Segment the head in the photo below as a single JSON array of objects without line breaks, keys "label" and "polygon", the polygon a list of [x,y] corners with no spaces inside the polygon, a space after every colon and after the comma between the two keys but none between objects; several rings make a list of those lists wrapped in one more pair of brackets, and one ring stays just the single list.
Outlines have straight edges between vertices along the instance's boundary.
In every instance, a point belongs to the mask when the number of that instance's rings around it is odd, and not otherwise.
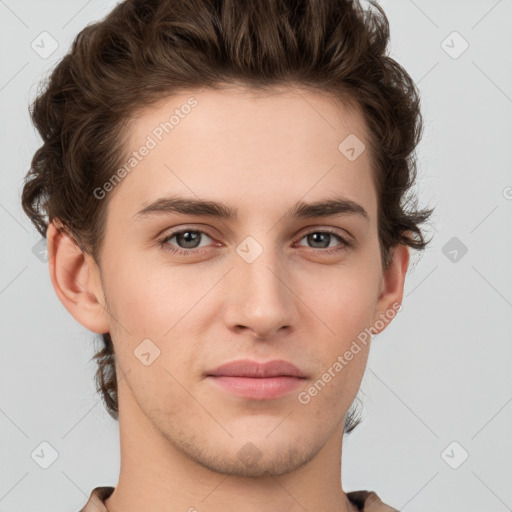
[{"label": "head", "polygon": [[[81,324],[102,337],[103,349],[97,353],[97,384],[109,413],[118,419],[120,389],[136,403],[154,426],[183,449],[221,467],[215,447],[224,449],[230,437],[220,430],[208,441],[198,441],[205,427],[204,409],[192,406],[189,393],[205,404],[213,416],[223,416],[227,430],[240,442],[254,439],[260,448],[289,439],[279,456],[289,458],[300,430],[310,432],[305,453],[293,453],[299,465],[338,427],[350,432],[358,422],[353,404],[364,371],[369,343],[359,343],[360,352],[338,372],[332,366],[364,332],[379,333],[397,312],[410,249],[422,250],[428,245],[420,229],[433,210],[419,210],[412,189],[416,175],[414,151],[421,137],[420,101],[414,83],[406,71],[386,54],[390,25],[378,4],[365,11],[357,2],[308,0],[221,0],[130,0],[119,3],[106,18],[83,29],[32,105],[31,116],[44,142],[33,159],[22,194],[23,207],[41,234],[51,241],[51,278],[61,301]],[[245,402],[211,389],[204,372],[225,362],[253,356],[258,359],[286,359],[300,366],[309,379],[301,399]],[[362,207],[366,216],[345,205],[343,214],[329,218],[318,208],[301,209],[308,215],[290,215],[297,203],[324,202],[340,198]],[[295,418],[264,442],[256,433],[268,430],[293,402]],[[157,200],[170,197],[208,201],[199,208]],[[331,377],[322,390],[308,391],[330,369]],[[214,202],[228,206],[232,215],[200,215],[217,211]],[[151,352],[151,365],[143,364],[136,351]],[[244,260],[240,246],[255,257]],[[389,321],[375,324],[393,309]]]}]

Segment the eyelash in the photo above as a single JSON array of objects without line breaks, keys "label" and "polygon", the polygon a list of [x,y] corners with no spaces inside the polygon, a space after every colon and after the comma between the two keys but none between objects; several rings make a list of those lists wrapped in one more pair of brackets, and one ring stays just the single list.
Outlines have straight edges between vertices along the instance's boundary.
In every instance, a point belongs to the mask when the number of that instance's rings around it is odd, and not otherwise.
[{"label": "eyelash", "polygon": [[[206,231],[198,229],[182,228],[182,229],[169,233],[162,237],[158,241],[159,245],[165,250],[167,250],[174,254],[181,256],[191,256],[200,252],[201,248],[190,249],[188,250],[170,246],[167,242],[176,236],[185,232],[202,233],[213,239],[213,237]],[[322,249],[308,248],[313,251],[318,250],[325,254],[338,253],[352,247],[352,244],[342,237],[336,232],[328,229],[323,230],[315,230],[304,234],[299,240],[299,241],[309,235],[321,233],[322,234],[329,234],[335,236],[341,242],[340,246],[328,249]]]}]

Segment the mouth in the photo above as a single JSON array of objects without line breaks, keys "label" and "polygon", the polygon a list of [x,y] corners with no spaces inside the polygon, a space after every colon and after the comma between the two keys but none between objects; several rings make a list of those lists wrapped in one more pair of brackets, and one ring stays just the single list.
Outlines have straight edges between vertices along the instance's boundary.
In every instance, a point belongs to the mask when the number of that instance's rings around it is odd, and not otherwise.
[{"label": "mouth", "polygon": [[302,371],[293,364],[283,360],[275,360],[264,363],[248,360],[239,360],[222,365],[215,369],[206,373],[206,379],[224,391],[247,399],[260,400],[271,400],[285,395],[302,385],[306,377]]}]

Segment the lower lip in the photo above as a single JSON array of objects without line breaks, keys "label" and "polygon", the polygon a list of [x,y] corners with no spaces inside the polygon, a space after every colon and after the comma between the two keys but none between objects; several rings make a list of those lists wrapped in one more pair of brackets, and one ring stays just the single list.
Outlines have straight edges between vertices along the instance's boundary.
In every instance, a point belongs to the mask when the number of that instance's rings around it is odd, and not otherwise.
[{"label": "lower lip", "polygon": [[209,376],[208,378],[226,391],[244,398],[259,400],[266,400],[280,397],[294,390],[300,386],[305,379],[289,376],[281,376],[265,378],[235,377],[231,376]]}]

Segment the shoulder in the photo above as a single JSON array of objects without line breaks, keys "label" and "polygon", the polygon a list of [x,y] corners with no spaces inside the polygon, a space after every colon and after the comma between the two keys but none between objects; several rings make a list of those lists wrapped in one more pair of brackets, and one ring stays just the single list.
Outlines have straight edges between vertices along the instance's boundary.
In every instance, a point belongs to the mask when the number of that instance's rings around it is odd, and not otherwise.
[{"label": "shoulder", "polygon": [[113,493],[115,487],[107,486],[101,486],[93,489],[87,502],[84,506],[79,512],[108,512],[105,506],[104,501],[106,499]]},{"label": "shoulder", "polygon": [[[400,512],[397,510],[382,502],[378,495],[372,491],[361,490],[357,491],[348,492],[347,496],[351,503],[355,505],[360,512]],[[103,502],[114,492],[114,487],[108,486],[101,486],[93,489],[87,502],[83,508],[78,512],[108,512]]]},{"label": "shoulder", "polygon": [[399,512],[398,510],[382,502],[378,495],[374,491],[361,490],[357,491],[348,492],[347,496],[351,503],[355,505],[360,512]]}]

